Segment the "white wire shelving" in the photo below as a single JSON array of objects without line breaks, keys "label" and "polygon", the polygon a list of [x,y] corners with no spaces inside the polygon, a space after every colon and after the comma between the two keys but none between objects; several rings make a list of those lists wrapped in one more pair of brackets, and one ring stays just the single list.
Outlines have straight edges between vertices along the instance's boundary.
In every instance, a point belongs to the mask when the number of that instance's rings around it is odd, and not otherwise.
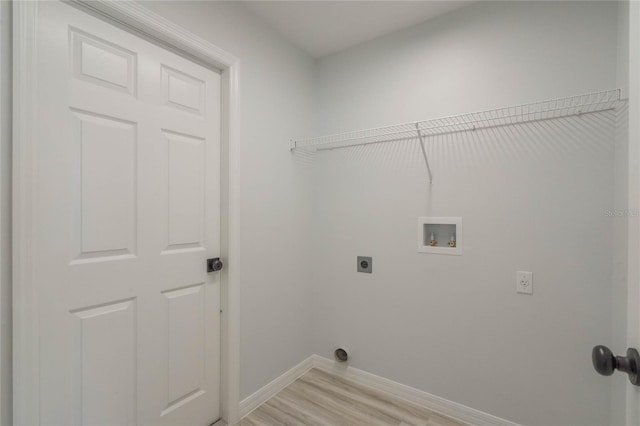
[{"label": "white wire shelving", "polygon": [[417,138],[421,146],[421,150],[429,176],[430,183],[432,176],[425,148],[425,138],[444,134],[473,131],[516,124],[574,116],[606,111],[615,109],[621,99],[621,89],[602,91],[495,109],[427,120],[323,136],[292,141],[291,150],[305,149],[316,151],[339,149],[363,145]]}]

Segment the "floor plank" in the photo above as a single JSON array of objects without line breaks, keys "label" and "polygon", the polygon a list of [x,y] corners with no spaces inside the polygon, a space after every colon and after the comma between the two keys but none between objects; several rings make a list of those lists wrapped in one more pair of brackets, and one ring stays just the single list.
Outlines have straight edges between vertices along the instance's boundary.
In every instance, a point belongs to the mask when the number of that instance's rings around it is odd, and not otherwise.
[{"label": "floor plank", "polygon": [[243,419],[238,426],[396,426],[469,426],[463,423],[446,417],[383,392],[368,388],[331,375],[316,369],[312,369]]}]

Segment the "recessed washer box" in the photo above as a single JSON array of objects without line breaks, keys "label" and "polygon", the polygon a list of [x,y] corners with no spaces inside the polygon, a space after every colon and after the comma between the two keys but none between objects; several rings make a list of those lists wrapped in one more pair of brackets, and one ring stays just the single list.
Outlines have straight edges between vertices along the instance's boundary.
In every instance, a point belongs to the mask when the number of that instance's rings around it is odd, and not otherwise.
[{"label": "recessed washer box", "polygon": [[418,217],[418,252],[423,253],[454,255],[461,255],[463,247],[462,217]]}]

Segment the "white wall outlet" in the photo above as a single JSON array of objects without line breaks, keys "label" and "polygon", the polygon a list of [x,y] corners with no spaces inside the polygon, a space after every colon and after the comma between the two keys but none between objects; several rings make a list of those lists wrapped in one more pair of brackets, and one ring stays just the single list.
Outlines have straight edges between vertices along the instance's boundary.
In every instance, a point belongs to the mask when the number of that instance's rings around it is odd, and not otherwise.
[{"label": "white wall outlet", "polygon": [[517,274],[517,278],[516,287],[517,293],[533,295],[533,273],[525,271],[517,271],[516,276]]}]

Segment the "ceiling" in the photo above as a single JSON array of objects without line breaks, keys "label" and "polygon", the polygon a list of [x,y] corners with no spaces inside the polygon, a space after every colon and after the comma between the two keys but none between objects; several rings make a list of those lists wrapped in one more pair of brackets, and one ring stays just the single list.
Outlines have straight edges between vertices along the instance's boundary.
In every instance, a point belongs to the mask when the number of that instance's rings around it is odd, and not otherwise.
[{"label": "ceiling", "polygon": [[473,1],[243,1],[247,8],[260,17],[284,36],[314,57],[322,57],[393,32],[409,27],[470,4]]}]

